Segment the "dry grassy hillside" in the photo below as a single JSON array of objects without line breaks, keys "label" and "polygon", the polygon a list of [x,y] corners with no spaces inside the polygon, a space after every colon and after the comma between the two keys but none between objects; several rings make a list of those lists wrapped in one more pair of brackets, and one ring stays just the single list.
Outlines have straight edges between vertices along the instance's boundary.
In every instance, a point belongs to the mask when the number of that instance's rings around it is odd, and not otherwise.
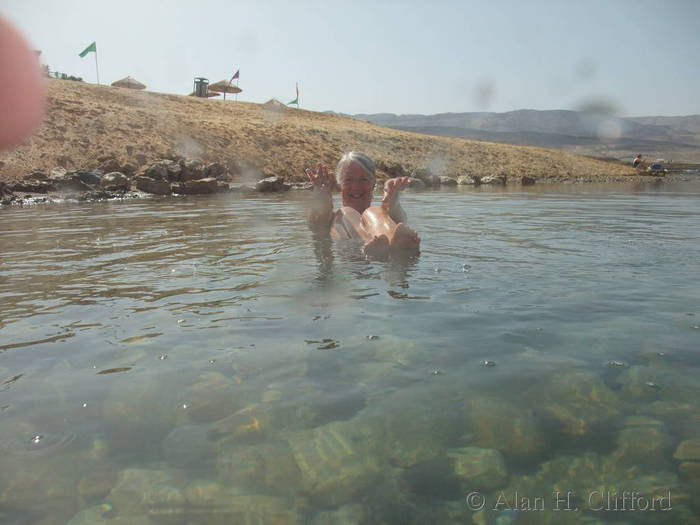
[{"label": "dry grassy hillside", "polygon": [[62,80],[49,80],[49,113],[38,133],[25,144],[13,151],[0,153],[0,181],[16,178],[34,170],[49,170],[59,165],[68,169],[93,168],[110,157],[139,166],[158,159],[181,156],[210,161],[246,161],[255,165],[266,175],[280,175],[290,180],[303,180],[303,168],[318,162],[335,163],[342,151],[361,150],[378,160],[391,164],[400,163],[407,171],[428,166],[435,174],[456,176],[468,173],[477,175],[504,174],[511,176],[528,175],[537,179],[552,178],[614,180],[636,174],[631,168],[548,150],[423,135],[389,129],[346,117],[289,108],[273,110],[257,104],[134,91]]}]

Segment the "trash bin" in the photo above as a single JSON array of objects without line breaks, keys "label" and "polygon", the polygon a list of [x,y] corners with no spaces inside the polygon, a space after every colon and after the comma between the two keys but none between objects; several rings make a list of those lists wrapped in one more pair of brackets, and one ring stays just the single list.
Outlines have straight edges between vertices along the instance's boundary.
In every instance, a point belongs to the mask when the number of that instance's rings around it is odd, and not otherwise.
[{"label": "trash bin", "polygon": [[208,93],[208,86],[209,82],[207,78],[199,77],[194,78],[194,86],[193,91],[195,96],[200,97],[207,97]]}]

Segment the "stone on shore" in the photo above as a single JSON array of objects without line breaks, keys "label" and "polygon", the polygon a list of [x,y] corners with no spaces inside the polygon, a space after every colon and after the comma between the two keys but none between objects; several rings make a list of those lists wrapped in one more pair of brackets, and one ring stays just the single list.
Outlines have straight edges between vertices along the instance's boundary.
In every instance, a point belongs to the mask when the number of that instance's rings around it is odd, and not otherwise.
[{"label": "stone on shore", "polygon": [[51,181],[31,179],[29,180],[15,181],[10,184],[9,189],[11,192],[22,193],[38,193],[45,194],[56,189],[55,185]]},{"label": "stone on shore", "polygon": [[101,170],[79,170],[68,175],[72,175],[72,178],[79,180],[84,183],[91,186],[95,186],[99,185],[104,174]]},{"label": "stone on shore", "polygon": [[[219,181],[213,177],[202,178],[202,179],[186,181],[180,185],[180,189],[183,194],[212,194],[223,191],[223,187],[219,186]],[[228,191],[228,185],[226,185],[225,191]]]},{"label": "stone on shore", "polygon": [[408,179],[408,188],[413,189],[425,189],[426,185],[421,179],[412,177]]},{"label": "stone on shore", "polygon": [[503,174],[497,175],[488,175],[481,178],[480,183],[486,185],[506,185],[507,181],[507,176]]},{"label": "stone on shore", "polygon": [[204,170],[205,179],[206,178],[212,177],[219,180],[223,180],[223,178],[226,174],[226,169],[221,163],[217,162],[212,162],[207,165]]},{"label": "stone on shore", "polygon": [[472,185],[476,186],[481,184],[481,177],[477,175],[466,174],[459,177],[458,176],[457,181],[459,185]]},{"label": "stone on shore", "polygon": [[199,160],[193,159],[186,159],[179,162],[181,170],[180,180],[183,182],[205,178],[205,167]]},{"label": "stone on shore", "polygon": [[100,184],[102,188],[107,191],[128,191],[130,187],[130,182],[128,178],[123,174],[117,171],[116,171],[105,174],[103,177]]},{"label": "stone on shore", "polygon": [[159,195],[170,195],[172,191],[170,183],[165,180],[157,180],[143,176],[138,176],[133,179],[137,189],[144,192]]},{"label": "stone on shore", "polygon": [[38,171],[30,173],[24,176],[22,180],[27,181],[45,181],[49,179],[48,175],[42,172]]},{"label": "stone on shore", "polygon": [[284,180],[280,177],[267,177],[257,182],[255,186],[256,191],[261,192],[275,192],[286,191],[290,189],[290,185],[284,182]]},{"label": "stone on shore", "polygon": [[89,185],[76,177],[72,177],[67,174],[64,178],[60,179],[52,179],[55,187],[55,191],[60,192],[84,192],[91,191],[93,188]]}]

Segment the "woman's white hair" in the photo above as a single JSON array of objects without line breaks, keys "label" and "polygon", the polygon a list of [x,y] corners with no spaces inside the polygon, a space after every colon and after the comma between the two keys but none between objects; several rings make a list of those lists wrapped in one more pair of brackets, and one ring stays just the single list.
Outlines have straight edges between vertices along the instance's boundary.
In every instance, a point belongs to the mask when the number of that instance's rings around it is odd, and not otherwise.
[{"label": "woman's white hair", "polygon": [[376,180],[375,164],[370,157],[363,153],[354,151],[352,151],[344,154],[341,158],[336,168],[336,173],[339,178],[342,171],[347,165],[354,163],[358,164],[361,167],[371,176],[373,180]]}]

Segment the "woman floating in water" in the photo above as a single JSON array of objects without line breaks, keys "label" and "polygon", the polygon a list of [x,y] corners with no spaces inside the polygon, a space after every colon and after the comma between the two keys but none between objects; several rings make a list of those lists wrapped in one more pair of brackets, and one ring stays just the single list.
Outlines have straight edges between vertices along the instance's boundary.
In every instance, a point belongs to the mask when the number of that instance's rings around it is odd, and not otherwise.
[{"label": "woman floating in water", "polygon": [[[376,179],[374,163],[368,156],[358,152],[350,152],[343,155],[336,169],[337,177],[322,164],[318,164],[316,170],[309,169],[305,170],[313,185],[314,196],[309,216],[309,222],[314,230],[329,231],[333,239],[358,239],[364,241],[363,251],[367,256],[378,259],[386,259],[391,255],[414,254],[419,252],[420,238],[416,232],[406,224],[406,214],[399,202],[399,193],[408,186],[408,177],[400,177],[387,180],[384,186],[384,195],[380,206],[371,206]],[[336,189],[340,191],[343,207],[333,212],[333,193]]]}]

